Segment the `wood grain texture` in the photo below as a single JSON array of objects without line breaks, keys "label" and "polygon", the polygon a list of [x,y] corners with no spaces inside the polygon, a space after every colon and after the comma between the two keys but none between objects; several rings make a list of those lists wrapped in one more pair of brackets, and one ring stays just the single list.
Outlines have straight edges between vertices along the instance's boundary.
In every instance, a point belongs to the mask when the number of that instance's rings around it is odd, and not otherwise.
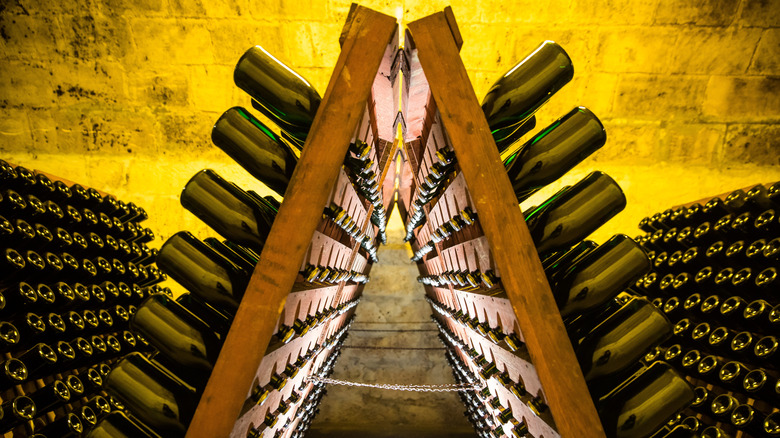
[{"label": "wood grain texture", "polygon": [[565,438],[604,437],[604,432],[564,327],[529,233],[485,119],[460,57],[451,29],[452,21],[448,21],[444,13],[438,13],[410,23],[408,27],[418,52],[418,56],[441,116],[443,126],[455,151],[485,234],[502,275],[502,283],[508,294],[549,405],[561,436]]},{"label": "wood grain texture", "polygon": [[348,21],[340,55],[282,204],[215,367],[187,433],[188,438],[216,438],[228,436],[245,400],[281,312],[298,274],[298,270],[329,198],[348,148],[365,109],[378,68],[388,45],[397,28],[395,18],[357,6]]}]

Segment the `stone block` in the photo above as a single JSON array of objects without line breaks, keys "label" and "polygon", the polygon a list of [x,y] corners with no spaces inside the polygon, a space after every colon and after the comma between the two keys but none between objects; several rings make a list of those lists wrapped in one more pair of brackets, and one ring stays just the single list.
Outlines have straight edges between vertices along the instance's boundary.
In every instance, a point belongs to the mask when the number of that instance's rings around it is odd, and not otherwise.
[{"label": "stone block", "polygon": [[56,134],[56,144],[49,145],[47,150],[61,153],[84,154],[111,154],[121,156],[125,156],[136,153],[157,154],[159,142],[154,137],[155,130],[154,119],[151,113],[128,110],[116,110],[100,108],[90,108],[82,105],[78,105],[52,112]]},{"label": "stone block", "polygon": [[27,111],[22,109],[6,108],[0,108],[0,154],[5,157],[12,153],[30,150],[33,144],[32,134]]},{"label": "stone block", "polygon": [[81,102],[98,103],[110,105],[117,104],[126,104],[128,99],[126,87],[124,66],[120,62],[99,59],[90,61],[71,60],[70,62],[61,62],[49,64],[53,74],[52,78],[54,89],[55,100],[57,105],[69,105]]},{"label": "stone block", "polygon": [[253,21],[235,20],[215,20],[208,23],[216,63],[235,67],[239,59],[247,50],[256,45],[260,45],[275,57],[283,58],[284,39],[281,32],[281,27],[278,23],[268,24],[260,24]]},{"label": "stone block", "polygon": [[116,14],[138,16],[149,16],[162,15],[167,13],[164,0],[104,0],[103,11],[107,14],[115,13]]},{"label": "stone block", "polygon": [[[67,56],[71,56],[86,62],[108,57],[117,58],[122,58],[131,53],[134,49],[131,33],[131,24],[125,16],[106,16],[96,10],[87,8],[79,11],[72,15],[65,15],[60,17],[62,27],[64,35],[63,42],[59,50]],[[136,36],[136,43],[140,46],[145,43]],[[156,39],[161,37],[157,34],[152,37]]]},{"label": "stone block", "polygon": [[284,53],[276,57],[284,56],[283,61],[293,68],[304,67],[310,67],[335,66],[340,50],[338,40],[342,25],[326,24],[315,22],[309,22],[297,21],[281,27],[281,38],[284,43]]},{"label": "stone block", "polygon": [[51,105],[54,101],[56,96],[52,82],[52,71],[48,66],[37,62],[33,63],[26,61],[6,61],[3,66],[3,73],[0,77],[0,107],[16,106],[35,107],[43,107]]},{"label": "stone block", "polygon": [[177,68],[162,71],[148,70],[141,70],[130,74],[128,78],[128,91],[132,101],[138,104],[154,107],[159,106],[180,107],[188,105],[189,101],[190,86],[187,66],[178,66]]},{"label": "stone block", "polygon": [[569,84],[568,86],[578,86],[577,91],[578,99],[573,103],[587,107],[600,118],[610,116],[612,112],[613,100],[619,78],[618,74],[602,73],[593,73],[580,75],[584,80],[579,84]]},{"label": "stone block", "polygon": [[766,75],[776,75],[780,74],[780,28],[765,29],[762,34],[748,71],[749,74]]},{"label": "stone block", "polygon": [[248,0],[169,0],[168,5],[168,9],[173,16],[195,18],[232,18],[244,15],[249,15],[251,2]]},{"label": "stone block", "polygon": [[767,77],[711,76],[706,87],[706,98],[703,105],[703,111],[706,118],[714,120],[753,122],[764,121],[776,121],[780,119],[780,101],[777,97],[780,92],[780,77]]},{"label": "stone block", "polygon": [[696,74],[714,74],[719,75],[742,74],[746,71],[761,36],[761,29],[749,28],[694,27],[676,32],[678,37],[675,45],[668,48],[670,52],[669,67],[671,73]]},{"label": "stone block", "polygon": [[52,54],[52,49],[58,47],[58,41],[61,40],[62,34],[60,27],[56,25],[56,17],[45,16],[40,18],[28,15],[13,15],[4,11],[0,13],[0,35],[5,46],[5,59],[18,60],[40,60],[49,58]]},{"label": "stone block", "polygon": [[722,166],[726,168],[747,164],[753,164],[763,166],[780,166],[780,126],[773,124],[733,124],[728,126],[722,156]]},{"label": "stone block", "polygon": [[742,4],[741,12],[737,24],[741,26],[752,27],[750,26],[763,27],[777,27],[780,22],[780,3],[773,0],[745,0]]},{"label": "stone block", "polygon": [[[608,2],[590,1],[573,1],[569,7],[570,11],[566,12],[558,10],[554,11],[566,14],[575,24],[600,25],[642,25],[651,24],[656,7],[657,0],[612,0]],[[555,15],[549,20],[555,22]]]},{"label": "stone block", "polygon": [[[280,0],[281,7],[280,12],[285,20],[306,20],[319,21],[324,19],[327,15],[327,9],[328,5],[326,1],[318,0]],[[339,23],[340,27],[344,23]],[[341,28],[338,29],[340,33]]]},{"label": "stone block", "polygon": [[151,66],[187,64],[210,64],[214,62],[214,57],[211,36],[205,20],[185,19],[135,18],[131,20],[134,40],[137,48],[128,63],[142,69]]},{"label": "stone block", "polygon": [[197,111],[183,111],[161,113],[158,117],[163,146],[160,153],[164,155],[175,154],[180,150],[185,151],[189,154],[196,154],[201,159],[210,159],[222,153],[210,143],[211,132],[215,118],[213,113],[208,113]]},{"label": "stone block", "polygon": [[233,82],[233,67],[218,65],[196,65],[187,67],[190,87],[189,95],[192,105],[195,109],[205,111],[222,113],[234,104],[233,94],[236,87]]},{"label": "stone block", "polygon": [[[486,23],[523,23],[534,25],[551,22],[562,23],[569,23],[575,20],[573,8],[570,7],[570,0],[547,0],[539,1],[525,0],[509,2],[498,0],[484,0],[480,2],[469,2],[471,7],[467,9],[463,8],[480,21]],[[468,21],[468,16],[462,18],[458,14],[459,10],[453,4],[453,8],[459,23],[461,19]]]},{"label": "stone block", "polygon": [[637,164],[654,162],[657,158],[659,145],[659,132],[660,122],[642,122],[619,120],[602,120],[607,134],[607,142],[601,149],[593,154],[588,160],[593,162],[630,161]]},{"label": "stone block", "polygon": [[37,110],[30,110],[27,115],[29,119],[30,128],[32,139],[32,146],[29,150],[39,153],[55,153],[59,151],[59,133],[60,129],[50,109],[41,109]]},{"label": "stone block", "polygon": [[717,164],[717,153],[721,147],[725,138],[726,124],[662,124],[659,134],[659,154],[658,158],[664,161],[686,163],[692,165],[700,165],[704,166]]},{"label": "stone block", "polygon": [[618,81],[613,104],[613,117],[620,118],[634,118],[640,120],[678,121],[682,120],[697,120],[702,112],[702,105],[707,87],[707,78],[700,76],[685,76],[681,75],[667,76],[632,74],[621,76]]},{"label": "stone block", "polygon": [[621,28],[606,28],[599,31],[597,35],[598,43],[597,53],[593,67],[595,71],[634,73],[662,73],[668,71],[672,53],[676,43],[678,30],[665,27],[637,27],[629,29]]},{"label": "stone block", "polygon": [[677,25],[690,24],[700,26],[728,26],[734,21],[739,3],[732,0],[662,0],[656,9],[653,23],[659,25]]}]

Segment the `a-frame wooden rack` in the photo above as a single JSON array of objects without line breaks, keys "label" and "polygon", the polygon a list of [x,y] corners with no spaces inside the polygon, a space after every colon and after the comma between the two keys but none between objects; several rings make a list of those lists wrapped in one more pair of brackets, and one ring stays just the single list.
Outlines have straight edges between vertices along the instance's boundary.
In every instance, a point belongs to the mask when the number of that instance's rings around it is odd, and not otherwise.
[{"label": "a-frame wooden rack", "polygon": [[[395,144],[398,86],[404,92],[406,133],[404,148],[408,160],[401,175],[398,206],[404,218],[419,182],[425,177],[432,153],[444,147],[452,147],[459,165],[445,192],[425,207],[427,222],[416,231],[415,249],[456,208],[470,207],[479,215],[479,224],[455,236],[457,244],[441,247],[418,264],[422,276],[459,266],[500,272],[501,287],[509,299],[492,298],[484,294],[426,286],[426,294],[432,299],[467,312],[493,327],[518,334],[528,348],[525,360],[460,329],[466,341],[513,378],[523,381],[528,391],[548,405],[552,414],[535,415],[522,400],[493,382],[487,382],[492,394],[536,437],[601,437],[605,436],[511,186],[458,52],[462,41],[450,8],[409,24],[405,51],[398,51],[398,26],[394,18],[353,4],[341,35],[341,52],[287,192],[220,355],[188,431],[187,438],[243,437],[260,426],[263,437],[289,437],[298,425],[297,408],[313,386],[303,379],[318,369],[332,353],[326,341],[345,327],[354,310],[336,315],[275,351],[264,350],[281,324],[288,325],[320,310],[356,299],[363,286],[350,283],[316,288],[302,281],[299,271],[308,263],[368,272],[371,266],[361,246],[322,216],[324,208],[334,203],[346,210],[368,235],[378,235],[370,220],[373,206],[357,194],[342,166],[350,141],[363,140],[372,146],[375,171],[384,187],[383,202],[388,215],[393,207],[395,168],[391,159],[399,147]],[[272,376],[310,351],[318,352],[281,390],[275,390],[260,404],[248,403],[254,387],[268,384]],[[273,426],[262,426],[268,412],[277,416]],[[294,389],[301,396],[298,402],[289,401]],[[400,67],[405,70],[403,85],[397,78]],[[286,401],[284,412],[279,412],[280,401]]]}]

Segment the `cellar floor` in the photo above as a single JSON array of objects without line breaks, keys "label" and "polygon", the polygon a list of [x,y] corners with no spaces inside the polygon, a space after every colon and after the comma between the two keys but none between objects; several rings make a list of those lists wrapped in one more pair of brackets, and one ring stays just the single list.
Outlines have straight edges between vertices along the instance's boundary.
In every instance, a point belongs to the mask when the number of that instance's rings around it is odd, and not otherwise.
[{"label": "cellar floor", "polygon": [[[424,298],[423,287],[416,280],[418,273],[416,266],[410,261],[411,249],[403,240],[403,223],[395,212],[388,223],[388,245],[380,247],[378,251],[379,262],[373,266],[354,320],[331,378],[365,383],[434,384],[454,383],[450,367],[445,358],[443,345],[438,341],[437,329],[430,318],[431,310]],[[475,432],[463,414],[465,408],[455,392],[439,393],[396,391],[329,384],[319,412],[306,436],[315,438],[400,437],[475,437]]]}]

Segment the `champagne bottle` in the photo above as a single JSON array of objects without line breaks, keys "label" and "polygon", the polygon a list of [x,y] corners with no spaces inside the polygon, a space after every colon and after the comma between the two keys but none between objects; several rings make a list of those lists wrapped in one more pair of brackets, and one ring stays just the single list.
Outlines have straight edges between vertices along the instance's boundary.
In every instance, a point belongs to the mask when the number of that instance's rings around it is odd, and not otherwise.
[{"label": "champagne bottle", "polygon": [[662,426],[671,418],[694,401],[695,397],[692,386],[666,363],[658,361],[649,366],[634,378],[623,384],[596,402],[597,408],[607,436],[615,438],[645,438]]},{"label": "champagne bottle", "polygon": [[247,246],[260,252],[271,227],[275,213],[259,204],[245,192],[221,177],[211,170],[201,170],[186,185],[181,195],[181,204],[220,234],[227,239],[242,245]]},{"label": "champagne bottle", "polygon": [[590,174],[569,189],[558,193],[527,214],[525,218],[538,253],[542,256],[569,247],[574,243],[584,238],[623,209],[626,204],[626,199],[622,191],[615,181],[607,175],[598,171]]},{"label": "champagne bottle", "polygon": [[575,352],[583,372],[585,380],[594,384],[597,379],[603,379],[620,372],[639,361],[647,351],[670,337],[672,333],[672,325],[666,317],[646,299],[635,297],[628,302],[589,332],[575,348]]},{"label": "champagne bottle", "polygon": [[131,322],[131,328],[135,331],[140,333],[170,361],[177,365],[172,371],[178,376],[196,386],[204,386],[216,362],[221,347],[221,343],[213,329],[202,320],[169,297],[157,294],[151,296],[144,301],[133,316]]},{"label": "champagne bottle", "polygon": [[509,136],[514,131],[508,128],[515,127],[520,128],[550,97],[573,78],[573,66],[568,54],[554,41],[545,41],[522,61],[517,64],[494,83],[482,101],[482,108],[495,140],[499,142]]},{"label": "champagne bottle", "polygon": [[182,381],[171,376],[140,353],[134,352],[126,356],[112,369],[105,382],[104,387],[109,394],[117,397],[135,417],[152,428],[159,434],[166,437],[183,437],[195,411],[199,398],[196,390]]},{"label": "champagne bottle", "polygon": [[553,288],[553,294],[559,307],[562,317],[566,318],[576,313],[585,313],[599,307],[625,289],[628,285],[633,283],[650,269],[650,263],[643,249],[626,235],[620,234],[614,236],[602,245],[585,255],[578,261],[566,269],[566,273]]},{"label": "champagne bottle", "polygon": [[521,202],[546,185],[556,180],[577,164],[604,145],[606,141],[606,133],[602,124],[591,111],[583,107],[577,107],[534,136],[517,151],[503,161],[519,202]]},{"label": "champagne bottle", "polygon": [[232,263],[213,249],[196,238],[190,232],[182,231],[169,238],[161,248],[158,255],[157,262],[160,269],[204,301],[220,309],[224,309],[233,315],[236,311],[249,280],[250,274]]},{"label": "champagne bottle", "polygon": [[120,411],[114,411],[109,413],[101,420],[92,429],[88,430],[85,436],[87,438],[159,438],[159,435],[151,431],[147,428],[128,418],[126,414]]},{"label": "champagne bottle", "polygon": [[0,406],[0,412],[3,412],[3,416],[0,419],[0,433],[4,433],[19,425],[31,420],[37,415],[36,407],[33,401],[28,396],[18,396],[5,401]]},{"label": "champagne bottle", "polygon": [[212,142],[226,153],[257,179],[283,197],[297,162],[297,158],[290,146],[242,107],[233,107],[225,112],[216,122],[212,131]]},{"label": "champagne bottle", "polygon": [[237,86],[249,94],[253,99],[253,106],[274,122],[302,145],[305,140],[321,101],[321,97],[309,82],[259,45],[251,48],[239,59],[234,72],[234,80]]}]

